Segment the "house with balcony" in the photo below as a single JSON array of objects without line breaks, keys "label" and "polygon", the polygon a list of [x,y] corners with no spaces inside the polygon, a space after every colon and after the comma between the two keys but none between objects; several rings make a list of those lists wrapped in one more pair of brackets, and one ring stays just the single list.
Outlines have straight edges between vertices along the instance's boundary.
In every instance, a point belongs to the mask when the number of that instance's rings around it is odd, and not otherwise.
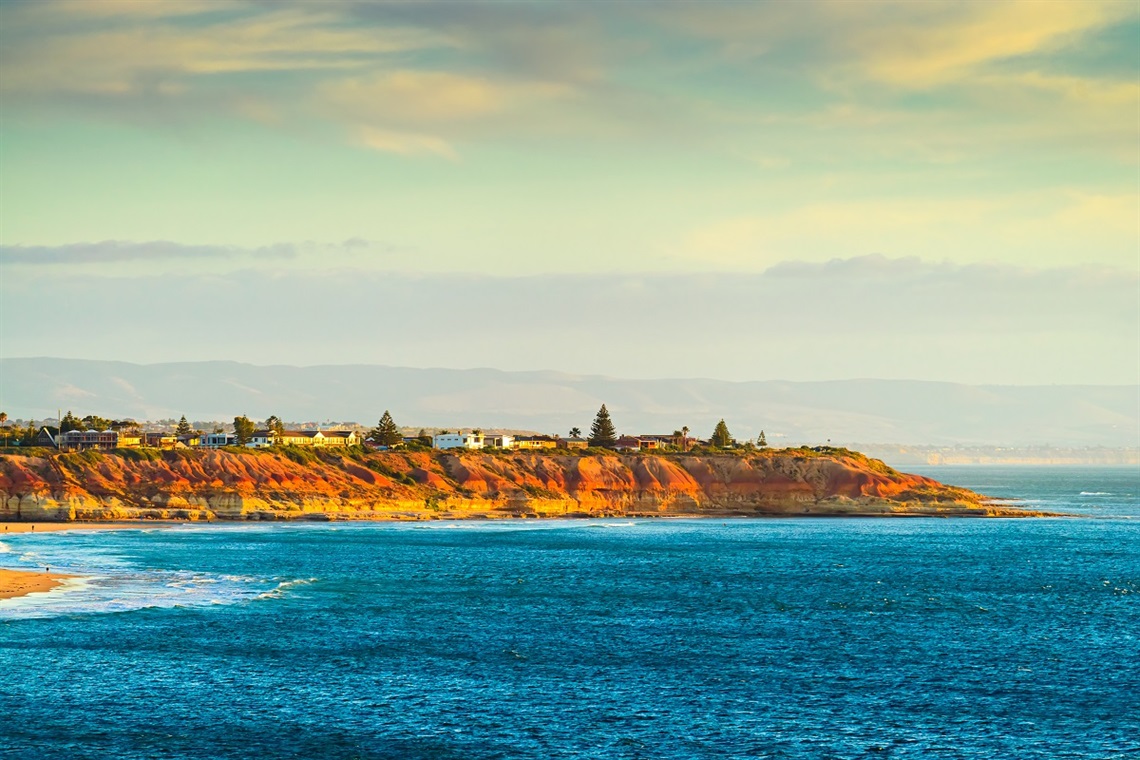
[{"label": "house with balcony", "polygon": [[118,432],[112,430],[102,431],[87,431],[71,430],[61,434],[58,438],[60,450],[111,450],[118,447]]}]

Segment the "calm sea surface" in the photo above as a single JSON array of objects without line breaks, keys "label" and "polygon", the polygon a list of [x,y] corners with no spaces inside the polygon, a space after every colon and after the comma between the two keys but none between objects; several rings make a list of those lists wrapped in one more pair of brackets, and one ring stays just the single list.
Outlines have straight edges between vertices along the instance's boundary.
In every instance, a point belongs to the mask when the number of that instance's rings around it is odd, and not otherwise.
[{"label": "calm sea surface", "polygon": [[0,535],[0,567],[45,566],[86,577],[69,590],[0,603],[0,758],[998,758],[1140,758],[1140,474],[1133,468],[943,468],[920,469],[943,480],[1082,518],[1038,520],[858,519],[681,520],[190,527],[116,532]]}]

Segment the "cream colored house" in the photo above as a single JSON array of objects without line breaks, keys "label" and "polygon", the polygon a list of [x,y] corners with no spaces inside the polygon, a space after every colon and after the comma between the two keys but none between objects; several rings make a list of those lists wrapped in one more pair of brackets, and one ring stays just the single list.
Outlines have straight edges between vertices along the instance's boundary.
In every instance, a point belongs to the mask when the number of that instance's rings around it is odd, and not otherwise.
[{"label": "cream colored house", "polygon": [[359,444],[361,439],[355,431],[287,430],[275,437],[276,441],[283,445],[290,445],[320,447],[341,447]]}]

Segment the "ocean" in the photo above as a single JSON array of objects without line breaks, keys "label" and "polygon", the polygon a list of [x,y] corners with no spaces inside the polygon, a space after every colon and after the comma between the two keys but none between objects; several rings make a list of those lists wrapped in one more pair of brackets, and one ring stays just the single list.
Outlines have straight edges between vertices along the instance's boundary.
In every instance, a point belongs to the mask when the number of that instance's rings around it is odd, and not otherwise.
[{"label": "ocean", "polygon": [[20,534],[0,537],[0,567],[41,568],[83,576],[65,590],[0,603],[0,758],[991,758],[1032,759],[1140,757],[1140,473],[1134,468],[960,467],[914,468],[941,480],[1079,518],[1018,520],[841,518],[733,520],[616,520],[187,526],[121,531]]}]

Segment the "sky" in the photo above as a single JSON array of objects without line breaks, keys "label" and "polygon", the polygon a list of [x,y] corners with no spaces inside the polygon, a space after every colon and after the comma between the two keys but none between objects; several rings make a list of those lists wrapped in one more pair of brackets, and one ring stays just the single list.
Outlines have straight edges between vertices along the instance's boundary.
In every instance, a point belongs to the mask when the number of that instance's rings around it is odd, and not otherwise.
[{"label": "sky", "polygon": [[349,363],[583,371],[621,376],[801,380],[882,377],[1015,384],[1132,384],[1140,381],[1140,6],[1130,1],[627,3],[319,3],[0,0],[0,356],[60,356],[145,362],[233,359],[265,364]]}]

